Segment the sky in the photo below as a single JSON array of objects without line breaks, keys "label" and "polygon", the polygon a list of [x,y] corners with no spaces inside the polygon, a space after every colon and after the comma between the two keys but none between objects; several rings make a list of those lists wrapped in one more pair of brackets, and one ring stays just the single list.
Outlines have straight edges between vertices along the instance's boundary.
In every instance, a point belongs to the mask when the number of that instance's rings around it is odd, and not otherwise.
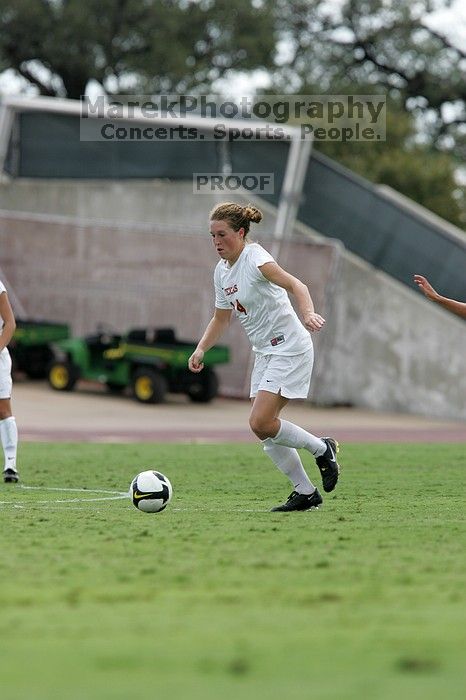
[{"label": "sky", "polygon": [[432,14],[427,23],[431,27],[441,31],[457,46],[464,49],[466,48],[466,4],[465,0],[455,0],[450,9],[446,10],[442,10]]}]

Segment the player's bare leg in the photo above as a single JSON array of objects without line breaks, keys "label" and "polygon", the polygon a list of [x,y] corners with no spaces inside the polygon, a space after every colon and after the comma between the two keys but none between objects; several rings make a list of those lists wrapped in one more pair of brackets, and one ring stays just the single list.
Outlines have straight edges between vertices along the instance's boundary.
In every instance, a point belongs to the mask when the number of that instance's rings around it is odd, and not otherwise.
[{"label": "player's bare leg", "polygon": [[287,404],[289,400],[279,394],[272,393],[267,391],[259,390],[256,397],[252,401],[252,407],[249,419],[249,424],[252,430],[260,440],[264,440],[268,438],[273,438],[278,432],[280,428],[280,424],[279,415],[281,411]]}]

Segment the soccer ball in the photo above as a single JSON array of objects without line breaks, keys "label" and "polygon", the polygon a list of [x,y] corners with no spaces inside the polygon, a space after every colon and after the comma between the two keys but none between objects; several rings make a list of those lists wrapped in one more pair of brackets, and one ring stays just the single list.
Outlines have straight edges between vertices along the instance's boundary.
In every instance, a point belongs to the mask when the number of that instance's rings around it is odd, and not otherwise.
[{"label": "soccer ball", "polygon": [[140,473],[132,480],[130,487],[130,496],[135,507],[140,510],[149,513],[158,513],[165,509],[172,497],[172,487],[170,482],[166,476],[159,472],[154,470],[148,470]]}]

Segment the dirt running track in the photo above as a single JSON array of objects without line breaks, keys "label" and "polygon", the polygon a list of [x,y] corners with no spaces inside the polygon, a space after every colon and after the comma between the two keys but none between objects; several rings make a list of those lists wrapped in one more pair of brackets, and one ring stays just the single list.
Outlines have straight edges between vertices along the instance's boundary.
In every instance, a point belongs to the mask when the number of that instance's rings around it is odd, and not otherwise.
[{"label": "dirt running track", "polygon": [[[13,390],[13,407],[22,441],[145,442],[182,442],[195,443],[256,441],[248,426],[249,405],[247,401],[219,399],[207,405],[194,405],[183,396],[172,396],[165,405],[141,405],[128,397],[114,397],[93,386],[83,384],[72,393],[54,392],[43,382],[16,381]],[[314,408],[299,402],[288,405],[282,416],[320,435],[332,435],[342,442],[466,442],[466,423],[431,419],[411,415],[379,413],[365,410],[341,408],[327,409]]]}]

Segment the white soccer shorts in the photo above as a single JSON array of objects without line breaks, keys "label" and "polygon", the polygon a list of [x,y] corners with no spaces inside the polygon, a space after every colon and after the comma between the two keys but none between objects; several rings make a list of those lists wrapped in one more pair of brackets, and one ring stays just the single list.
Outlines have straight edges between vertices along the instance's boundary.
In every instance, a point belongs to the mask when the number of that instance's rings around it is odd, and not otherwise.
[{"label": "white soccer shorts", "polygon": [[254,398],[261,389],[276,394],[280,393],[284,397],[290,399],[304,399],[308,396],[313,366],[314,354],[312,347],[304,353],[292,356],[272,355],[257,354],[251,376],[251,384],[250,397]]},{"label": "white soccer shorts", "polygon": [[11,397],[12,387],[11,368],[12,364],[10,355],[8,350],[3,350],[0,354],[0,399],[8,399]]}]

